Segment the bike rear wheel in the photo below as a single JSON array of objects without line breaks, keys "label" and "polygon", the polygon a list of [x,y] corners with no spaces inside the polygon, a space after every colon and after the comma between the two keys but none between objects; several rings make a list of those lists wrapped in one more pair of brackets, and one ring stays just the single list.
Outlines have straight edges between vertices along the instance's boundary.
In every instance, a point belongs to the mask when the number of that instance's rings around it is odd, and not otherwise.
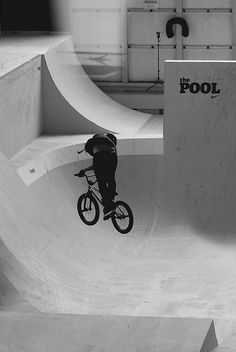
[{"label": "bike rear wheel", "polygon": [[80,217],[83,222],[87,225],[91,226],[97,223],[100,213],[99,206],[96,200],[91,194],[85,193],[80,196],[77,203],[77,210]]},{"label": "bike rear wheel", "polygon": [[134,221],[133,214],[128,204],[122,201],[119,201],[115,202],[115,210],[111,218],[112,222],[114,226],[117,231],[123,234],[126,234],[131,231]]}]

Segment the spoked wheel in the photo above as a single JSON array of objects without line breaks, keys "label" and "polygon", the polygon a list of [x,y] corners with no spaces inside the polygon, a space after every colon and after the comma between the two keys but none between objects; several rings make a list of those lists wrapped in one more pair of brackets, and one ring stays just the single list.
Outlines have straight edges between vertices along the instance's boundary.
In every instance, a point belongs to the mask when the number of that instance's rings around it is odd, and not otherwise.
[{"label": "spoked wheel", "polygon": [[89,226],[96,224],[99,218],[100,212],[98,204],[96,200],[92,195],[88,194],[82,194],[78,200],[77,205],[77,207],[78,213],[81,219],[86,225],[91,225]]},{"label": "spoked wheel", "polygon": [[115,209],[114,213],[111,218],[112,222],[114,226],[117,231],[123,234],[126,234],[132,230],[133,224],[134,221],[132,212],[129,206],[125,202],[121,201],[117,201],[116,203],[115,201]]}]

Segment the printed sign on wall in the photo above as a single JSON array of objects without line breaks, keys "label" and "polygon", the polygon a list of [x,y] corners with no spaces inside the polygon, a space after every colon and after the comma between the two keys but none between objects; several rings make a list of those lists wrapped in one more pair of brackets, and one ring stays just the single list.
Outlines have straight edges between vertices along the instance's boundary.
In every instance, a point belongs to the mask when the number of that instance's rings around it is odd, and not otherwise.
[{"label": "printed sign on wall", "polygon": [[215,98],[219,96],[221,92],[221,91],[218,87],[218,83],[216,82],[200,82],[202,83],[196,82],[191,82],[190,78],[186,78],[184,77],[180,79],[180,93],[182,94],[186,94],[184,93],[189,92],[192,94],[196,94],[200,93],[205,94],[211,94],[211,98]]},{"label": "printed sign on wall", "polygon": [[144,0],[144,8],[147,9],[152,9],[159,8],[159,0]]}]

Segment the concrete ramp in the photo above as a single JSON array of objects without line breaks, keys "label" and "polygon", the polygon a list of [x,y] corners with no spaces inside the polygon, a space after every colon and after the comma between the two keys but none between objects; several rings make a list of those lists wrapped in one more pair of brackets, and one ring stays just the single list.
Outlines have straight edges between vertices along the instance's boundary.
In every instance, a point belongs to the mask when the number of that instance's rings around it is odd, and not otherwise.
[{"label": "concrete ramp", "polygon": [[[103,132],[108,130],[118,133],[141,133],[144,126],[147,133],[154,133],[152,115],[141,113],[127,108],[119,104],[110,98],[99,89],[95,85],[87,75],[83,69],[76,55],[70,38],[68,38],[61,44],[45,53],[43,61],[43,90],[44,112],[44,119],[45,133],[78,134],[86,133],[84,134]],[[150,119],[150,127],[147,132],[147,126]]]},{"label": "concrete ramp", "polygon": [[[234,95],[236,78],[235,62],[214,63],[204,62],[171,62],[166,64],[166,113],[164,127],[164,156],[162,152],[162,137],[128,141],[126,151],[120,153],[117,175],[117,187],[119,198],[127,202],[133,210],[135,223],[132,232],[124,236],[115,231],[111,223],[101,220],[92,228],[82,223],[76,211],[76,203],[79,195],[86,191],[85,179],[74,178],[73,174],[89,164],[89,159],[75,158],[77,147],[81,141],[75,136],[69,141],[68,137],[43,136],[35,141],[33,150],[30,144],[24,151],[16,168],[0,153],[0,232],[5,248],[1,253],[1,265],[4,275],[3,282],[8,283],[6,291],[12,292],[12,300],[4,303],[17,311],[17,304],[26,302],[39,312],[89,315],[136,316],[180,318],[214,319],[221,346],[235,346],[236,312],[235,296],[236,284],[235,214],[236,208],[235,191],[235,114],[236,108]],[[52,79],[54,90],[61,94],[59,84]],[[18,166],[21,170],[26,184],[17,174]],[[132,131],[142,128],[142,120]],[[39,155],[34,151],[41,148]],[[119,138],[119,149],[122,145]],[[60,147],[63,139],[64,147]],[[98,123],[93,119],[94,126]]]},{"label": "concrete ramp", "polygon": [[[151,263],[144,264],[138,254],[147,239],[148,234],[152,231],[152,226],[155,216],[155,194],[153,190],[153,183],[155,179],[157,161],[156,156],[144,157],[121,157],[117,177],[119,197],[129,203],[134,211],[135,219],[134,233],[136,240],[130,236],[124,237],[119,235],[113,228],[111,223],[100,220],[96,227],[92,228],[82,223],[77,214],[76,207],[78,196],[86,190],[85,182],[74,177],[73,174],[89,163],[86,159],[56,168],[27,187],[19,177],[3,155],[1,155],[1,180],[0,184],[1,208],[1,237],[11,254],[4,258],[7,278],[24,298],[40,311],[84,313],[120,313],[124,312],[134,314],[139,300],[147,294],[146,289],[143,285],[144,276],[148,281],[152,278],[146,273],[150,268]],[[130,281],[134,274],[134,266],[137,288],[133,287]],[[149,166],[149,173],[144,173],[145,168]],[[132,240],[137,241],[134,248]],[[140,189],[138,195],[136,189]]]},{"label": "concrete ramp", "polygon": [[76,135],[81,134],[92,134],[109,130],[119,133],[132,134],[158,134],[163,136],[163,121],[162,116],[152,116],[148,114],[143,114],[127,108],[117,103],[105,95],[90,79],[84,71],[79,62],[69,37],[61,36],[13,36],[2,37],[0,48],[0,149],[8,158],[12,158],[19,151],[37,138],[40,134],[59,134],[64,136],[70,134]]},{"label": "concrete ramp", "polygon": [[133,317],[77,315],[46,314],[24,314],[6,313],[0,315],[0,341],[1,352],[10,351],[15,352],[19,351],[44,352],[53,352],[76,351],[85,352],[89,351],[100,352],[100,351],[107,352],[113,351],[120,352],[155,351],[162,352],[211,352],[217,346],[217,342],[215,334],[214,324],[211,320],[205,319],[183,319],[148,317]]}]

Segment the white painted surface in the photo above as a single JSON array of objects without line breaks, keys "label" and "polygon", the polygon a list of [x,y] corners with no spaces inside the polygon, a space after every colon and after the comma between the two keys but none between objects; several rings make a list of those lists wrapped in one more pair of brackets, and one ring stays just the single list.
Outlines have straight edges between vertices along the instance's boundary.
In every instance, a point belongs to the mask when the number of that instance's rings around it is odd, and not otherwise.
[{"label": "white painted surface", "polygon": [[22,66],[17,70],[13,71],[10,75],[5,75],[0,78],[0,142],[1,150],[9,157],[11,157],[20,150],[41,134],[43,130],[43,119],[41,111],[41,59],[39,55],[38,57]]},{"label": "white painted surface", "polygon": [[[184,207],[192,223],[199,228],[216,236],[223,232],[234,234],[236,226],[233,215],[236,206],[234,193],[235,187],[235,143],[236,127],[235,120],[236,104],[234,95],[236,78],[236,62],[193,61],[179,62],[168,62],[166,69],[166,78],[168,82],[165,90],[166,98],[166,113],[164,127],[164,150],[166,161],[169,194],[171,205],[178,203]],[[183,76],[193,82],[216,82],[220,92],[216,94],[201,94],[203,93],[193,94],[189,91],[180,95],[180,80]]]},{"label": "white painted surface", "polygon": [[123,56],[121,53],[120,47],[114,46],[106,46],[105,50],[93,45],[81,45],[76,49],[78,52],[78,57],[81,64],[87,75],[92,78],[93,81],[106,82],[122,82],[122,69],[121,64]]},{"label": "white painted surface", "polygon": [[199,1],[191,0],[183,0],[183,7],[190,8],[230,8],[232,5],[232,1],[234,0],[197,0]]},{"label": "white painted surface", "polygon": [[[85,73],[75,54],[69,38],[64,36],[36,36],[31,38],[27,37],[8,37],[3,39],[0,48],[1,53],[0,70],[1,80],[0,89],[2,90],[0,111],[2,128],[1,143],[2,150],[8,157],[12,156],[43,132],[79,134],[77,133],[93,133],[109,130],[116,132],[139,133],[144,128],[146,133],[155,133],[152,122],[153,118],[150,114],[145,114],[133,111],[119,104],[108,97],[95,86]],[[40,55],[44,56],[45,60],[42,67],[43,77],[43,113],[46,122],[43,127],[41,112],[41,69]],[[8,99],[9,95],[15,98],[9,105]],[[18,66],[22,66],[20,70],[13,72]],[[147,127],[150,119],[150,129]]]},{"label": "white painted surface", "polygon": [[120,6],[120,0],[100,0],[99,2],[99,4],[97,0],[90,0],[89,2],[86,0],[72,0],[71,3],[72,8],[87,9],[92,9],[90,10],[97,9],[108,9],[119,8]]},{"label": "white painted surface", "polygon": [[128,18],[128,32],[129,30],[128,43],[130,44],[153,45],[157,44],[156,32],[161,32],[161,45],[175,45],[175,37],[171,38],[168,38],[165,31],[166,24],[168,20],[172,18],[174,14],[172,13],[166,12],[130,12]]},{"label": "white painted surface", "polygon": [[141,113],[127,108],[114,101],[101,91],[90,79],[86,74],[76,56],[70,39],[68,39],[44,55],[45,58],[43,87],[44,91],[44,123],[45,133],[78,134],[85,133],[96,133],[97,130],[103,131],[108,130],[120,133],[137,133],[142,130],[142,127],[146,125],[151,117],[151,115]]},{"label": "white painted surface", "polygon": [[131,317],[66,315],[52,314],[25,315],[12,313],[5,314],[0,314],[0,347],[2,352],[12,351],[51,352],[66,352],[78,351],[85,352],[89,350],[96,352],[102,351],[106,352],[110,351],[123,352],[135,352],[138,350],[144,350],[148,351],[153,350],[176,352],[177,346],[180,352],[211,352],[212,348],[216,346],[216,340],[214,332],[214,327],[210,320],[157,318]]},{"label": "white painted surface", "polygon": [[43,121],[41,107],[41,59],[40,55],[44,53],[54,46],[66,39],[62,36],[19,36],[15,37],[10,35],[1,37],[0,48],[0,146],[3,153],[10,158],[42,133],[43,129]]},{"label": "white painted surface", "polygon": [[[129,54],[128,59],[129,57],[129,81],[132,82],[138,81],[141,82],[146,82],[148,81],[153,82],[157,79],[158,73],[158,53],[157,49],[146,48],[130,48],[128,50]],[[160,77],[163,81],[164,77],[164,64],[165,60],[175,60],[176,51],[172,48],[160,48]]]},{"label": "white painted surface", "polygon": [[[212,59],[211,52],[203,46],[210,45],[229,46],[233,45],[233,18],[234,14],[229,12],[234,2],[230,0],[201,0],[197,1],[187,0],[180,3],[176,0],[164,0],[158,1],[160,11],[148,12],[144,10],[144,0],[122,0],[123,8],[120,1],[116,0],[110,2],[106,0],[98,2],[94,1],[90,2],[76,0],[72,1],[72,35],[78,51],[82,52],[81,61],[89,75],[96,81],[106,81],[121,82],[123,76],[123,82],[127,81],[127,75],[122,76],[122,70],[131,72],[128,77],[131,82],[137,82],[150,80],[155,81],[157,74],[156,62],[157,58],[156,52],[154,61],[152,50],[145,46],[156,45],[156,32],[161,31],[161,45],[170,45],[173,52],[170,57],[170,51],[165,48],[161,48],[161,76],[163,76],[164,61],[169,59],[182,58],[183,54],[182,44],[192,46],[195,50],[191,50],[191,56],[187,55],[184,59],[188,58],[199,59]],[[176,16],[185,17],[189,26],[190,36],[182,38],[181,28],[177,25],[177,35],[172,38],[166,38],[166,27],[167,21]],[[226,53],[223,49],[217,52],[217,59],[226,60]],[[198,11],[201,9],[219,10],[209,13]],[[128,59],[126,62],[127,44],[132,46],[128,51]],[[128,31],[128,43],[124,44],[124,39],[127,35]],[[135,50],[131,48],[136,45],[143,46]],[[228,52],[227,59],[232,59],[233,55]],[[129,10],[128,15],[124,10],[125,6]],[[123,57],[125,57],[125,63],[128,67],[124,67]],[[198,46],[202,46],[200,55]],[[169,11],[176,8],[177,12]],[[184,8],[187,12],[183,13]],[[128,24],[124,25],[127,20]]]},{"label": "white painted surface", "polygon": [[[164,94],[146,94],[146,92],[144,92],[130,93],[126,91],[125,92],[119,91],[121,92],[115,92],[111,91],[107,93],[112,99],[125,106],[135,109],[164,109]],[[153,115],[153,120],[156,120],[157,124],[160,124],[163,120],[162,116],[158,115],[154,116]]]},{"label": "white painted surface", "polygon": [[33,35],[16,35],[2,35],[0,43],[0,77],[2,77],[13,70],[24,64],[31,61],[40,55],[44,54],[46,52],[51,48],[57,45],[65,40],[67,36],[59,35]]},{"label": "white painted surface", "polygon": [[124,66],[124,57],[126,56],[127,42],[122,42],[127,35],[126,31],[127,21],[126,0],[103,1],[81,1],[75,0],[71,2],[71,31],[76,49],[79,53],[79,58],[81,63],[89,76],[96,81],[112,81],[117,82],[122,81],[122,69]]},{"label": "white painted surface", "polygon": [[[144,0],[127,0],[128,7],[133,8],[144,8]],[[159,7],[162,8],[174,8],[175,6],[175,0],[159,0]]]},{"label": "white painted surface", "polygon": [[[215,238],[203,232],[199,233],[190,224],[182,222],[174,208],[167,205],[162,196],[165,177],[163,175],[163,156],[152,155],[120,156],[117,177],[119,197],[129,203],[134,213],[135,223],[133,231],[127,236],[122,236],[114,230],[111,223],[100,221],[95,227],[88,227],[81,222],[76,212],[77,197],[87,189],[83,179],[75,179],[73,174],[90,163],[86,160],[65,165],[51,171],[26,188],[22,182],[2,155],[1,160],[1,170],[0,195],[2,200],[1,217],[2,238],[13,255],[5,258],[6,277],[21,295],[37,309],[44,312],[53,312],[87,314],[107,314],[182,317],[211,318],[215,320],[220,343],[231,338],[232,322],[226,324],[225,320],[233,319],[235,315],[234,298],[235,282],[234,278],[235,248],[232,244],[230,238],[226,239],[223,233]],[[52,153],[47,156],[49,165],[53,165]],[[133,145],[125,152],[133,154]]]},{"label": "white painted surface", "polygon": [[186,45],[232,45],[232,13],[187,13],[183,15],[189,26],[189,36],[183,38],[183,44]]},{"label": "white painted surface", "polygon": [[[234,238],[235,230],[235,199],[233,191],[235,187],[235,119],[235,76],[235,62],[225,63],[168,63],[167,78],[167,114],[165,118],[165,155],[132,155],[136,145],[131,144],[126,156],[120,156],[117,178],[119,197],[131,205],[135,218],[134,230],[126,237],[115,232],[110,222],[100,221],[93,229],[82,224],[76,213],[76,202],[79,195],[87,189],[84,180],[74,178],[72,174],[88,164],[87,159],[54,168],[58,147],[61,141],[47,142],[55,153],[45,153],[52,170],[27,187],[4,156],[0,154],[0,207],[1,237],[10,252],[4,258],[5,276],[24,299],[37,309],[44,312],[157,316],[209,318],[216,320],[216,329],[220,344],[224,346],[235,346],[236,306],[235,302],[236,278],[235,265],[236,251]],[[208,97],[183,98],[180,105],[177,95],[178,78],[190,73],[194,79],[219,79],[222,85],[222,96],[208,101]],[[139,143],[138,150],[142,153],[143,143]],[[33,160],[40,166],[40,161],[33,155]]]},{"label": "white painted surface", "polygon": [[[38,138],[20,152],[15,155],[11,160],[18,173],[27,185],[31,184],[50,171],[61,166],[75,162],[87,160],[91,160],[91,156],[85,152],[79,154],[76,152],[83,150],[86,142],[93,135],[78,135],[76,136],[42,136]],[[136,155],[163,155],[163,144],[162,123],[159,134],[152,135],[126,136],[118,136],[118,144],[117,151],[119,156]]]},{"label": "white painted surface", "polygon": [[121,14],[120,10],[115,9],[107,13],[101,12],[97,12],[96,9],[92,12],[88,11],[83,11],[82,9],[78,11],[74,10],[73,17],[73,26],[72,28],[74,36],[73,38],[76,43],[80,45],[94,45],[102,47],[105,45],[115,45],[119,46],[121,43],[121,29],[120,31]]},{"label": "white painted surface", "polygon": [[224,60],[228,61],[233,59],[233,50],[232,50],[228,48],[210,48],[206,50],[206,49],[199,48],[195,47],[197,48],[187,48],[183,50],[183,59],[186,60],[215,60],[219,61],[220,60]]}]

